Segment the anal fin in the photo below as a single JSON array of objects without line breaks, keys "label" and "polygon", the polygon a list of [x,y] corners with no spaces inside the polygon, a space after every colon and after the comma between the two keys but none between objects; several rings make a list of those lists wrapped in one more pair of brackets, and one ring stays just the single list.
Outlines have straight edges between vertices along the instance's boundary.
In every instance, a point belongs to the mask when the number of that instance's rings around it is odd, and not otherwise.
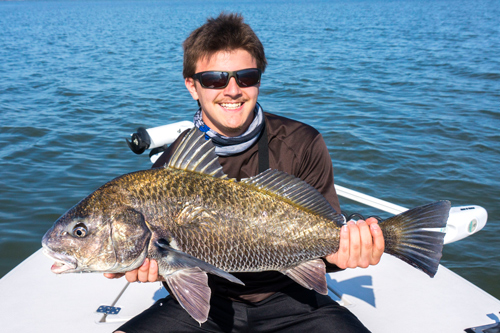
[{"label": "anal fin", "polygon": [[321,294],[326,295],[328,294],[326,278],[326,269],[323,260],[318,258],[318,259],[311,260],[292,267],[282,271],[282,273],[286,275],[299,284],[304,287],[311,290],[312,289],[316,291]]}]

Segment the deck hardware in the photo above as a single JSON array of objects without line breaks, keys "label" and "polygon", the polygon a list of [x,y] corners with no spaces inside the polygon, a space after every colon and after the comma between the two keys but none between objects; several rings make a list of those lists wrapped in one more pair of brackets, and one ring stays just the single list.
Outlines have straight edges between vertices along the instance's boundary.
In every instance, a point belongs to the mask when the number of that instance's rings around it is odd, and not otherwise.
[{"label": "deck hardware", "polygon": [[493,324],[484,325],[484,326],[473,327],[463,330],[467,333],[495,333],[500,332],[500,322],[497,322]]},{"label": "deck hardware", "polygon": [[101,305],[96,311],[96,312],[101,313],[103,313],[111,315],[115,315],[119,313],[121,309],[120,307],[109,306]]}]

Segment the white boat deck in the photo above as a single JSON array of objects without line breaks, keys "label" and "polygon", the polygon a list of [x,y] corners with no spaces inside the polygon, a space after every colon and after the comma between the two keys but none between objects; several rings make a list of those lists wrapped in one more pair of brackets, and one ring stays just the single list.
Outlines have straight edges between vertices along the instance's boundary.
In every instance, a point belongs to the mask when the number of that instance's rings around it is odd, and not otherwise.
[{"label": "white boat deck", "polygon": [[[500,301],[442,266],[434,279],[393,257],[385,254],[380,264],[366,269],[350,269],[328,275],[329,289],[336,291],[330,295],[346,306],[373,332],[441,332],[462,332],[467,328],[499,322]],[[39,250],[10,272],[0,280],[0,327],[2,332],[111,332],[124,322],[148,307],[166,294],[160,283],[128,284],[124,278],[113,280],[106,279],[100,274],[78,274],[56,275],[50,271],[51,261]],[[121,311],[116,315],[104,315],[95,311],[102,305],[120,307]]]}]

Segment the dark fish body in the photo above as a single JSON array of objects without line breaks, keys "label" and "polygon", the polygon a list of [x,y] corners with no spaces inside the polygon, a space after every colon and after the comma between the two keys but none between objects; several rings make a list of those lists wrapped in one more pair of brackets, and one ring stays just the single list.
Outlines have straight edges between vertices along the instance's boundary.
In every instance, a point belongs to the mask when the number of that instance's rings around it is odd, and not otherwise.
[{"label": "dark fish body", "polygon": [[[118,204],[130,207],[142,214],[151,233],[150,244],[159,239],[166,240],[172,247],[209,263],[228,272],[255,272],[269,270],[279,270],[296,263],[324,256],[337,251],[339,239],[339,228],[336,223],[319,215],[312,214],[291,203],[281,200],[276,196],[256,191],[250,187],[230,180],[203,176],[195,173],[165,168],[147,170],[126,175],[109,183],[91,196],[89,202],[89,210],[97,202],[106,202],[92,196],[109,197],[116,187],[127,190],[126,199]],[[182,184],[182,186],[172,186],[171,184]]]},{"label": "dark fish body", "polygon": [[[159,266],[159,274],[164,277],[176,298],[195,320],[203,323],[208,316],[210,291],[206,283],[206,273],[216,274],[233,282],[243,284],[230,272],[254,272],[275,270],[287,275],[305,287],[326,294],[325,266],[320,258],[338,250],[340,225],[345,221],[342,215],[337,214],[320,193],[304,182],[280,171],[270,170],[251,178],[238,182],[225,178],[210,141],[206,141],[198,131],[192,130],[179,146],[167,167],[136,172],[119,177],[104,185],[61,216],[43,238],[42,243],[46,253],[58,262],[52,267],[55,273],[86,271],[91,272],[125,272],[139,267],[146,257],[157,259]],[[386,251],[433,276],[437,271],[445,234],[428,229],[445,227],[451,203],[442,201],[414,209],[386,220],[380,225],[386,242]]]}]

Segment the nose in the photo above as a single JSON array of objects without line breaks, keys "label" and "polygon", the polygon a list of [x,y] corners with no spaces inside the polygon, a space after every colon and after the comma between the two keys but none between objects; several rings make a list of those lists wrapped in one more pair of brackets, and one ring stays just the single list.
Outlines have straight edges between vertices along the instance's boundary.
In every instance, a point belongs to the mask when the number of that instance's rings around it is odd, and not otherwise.
[{"label": "nose", "polygon": [[225,95],[233,97],[241,95],[241,90],[237,83],[235,78],[233,77],[231,77],[228,84],[224,90],[224,93]]}]

